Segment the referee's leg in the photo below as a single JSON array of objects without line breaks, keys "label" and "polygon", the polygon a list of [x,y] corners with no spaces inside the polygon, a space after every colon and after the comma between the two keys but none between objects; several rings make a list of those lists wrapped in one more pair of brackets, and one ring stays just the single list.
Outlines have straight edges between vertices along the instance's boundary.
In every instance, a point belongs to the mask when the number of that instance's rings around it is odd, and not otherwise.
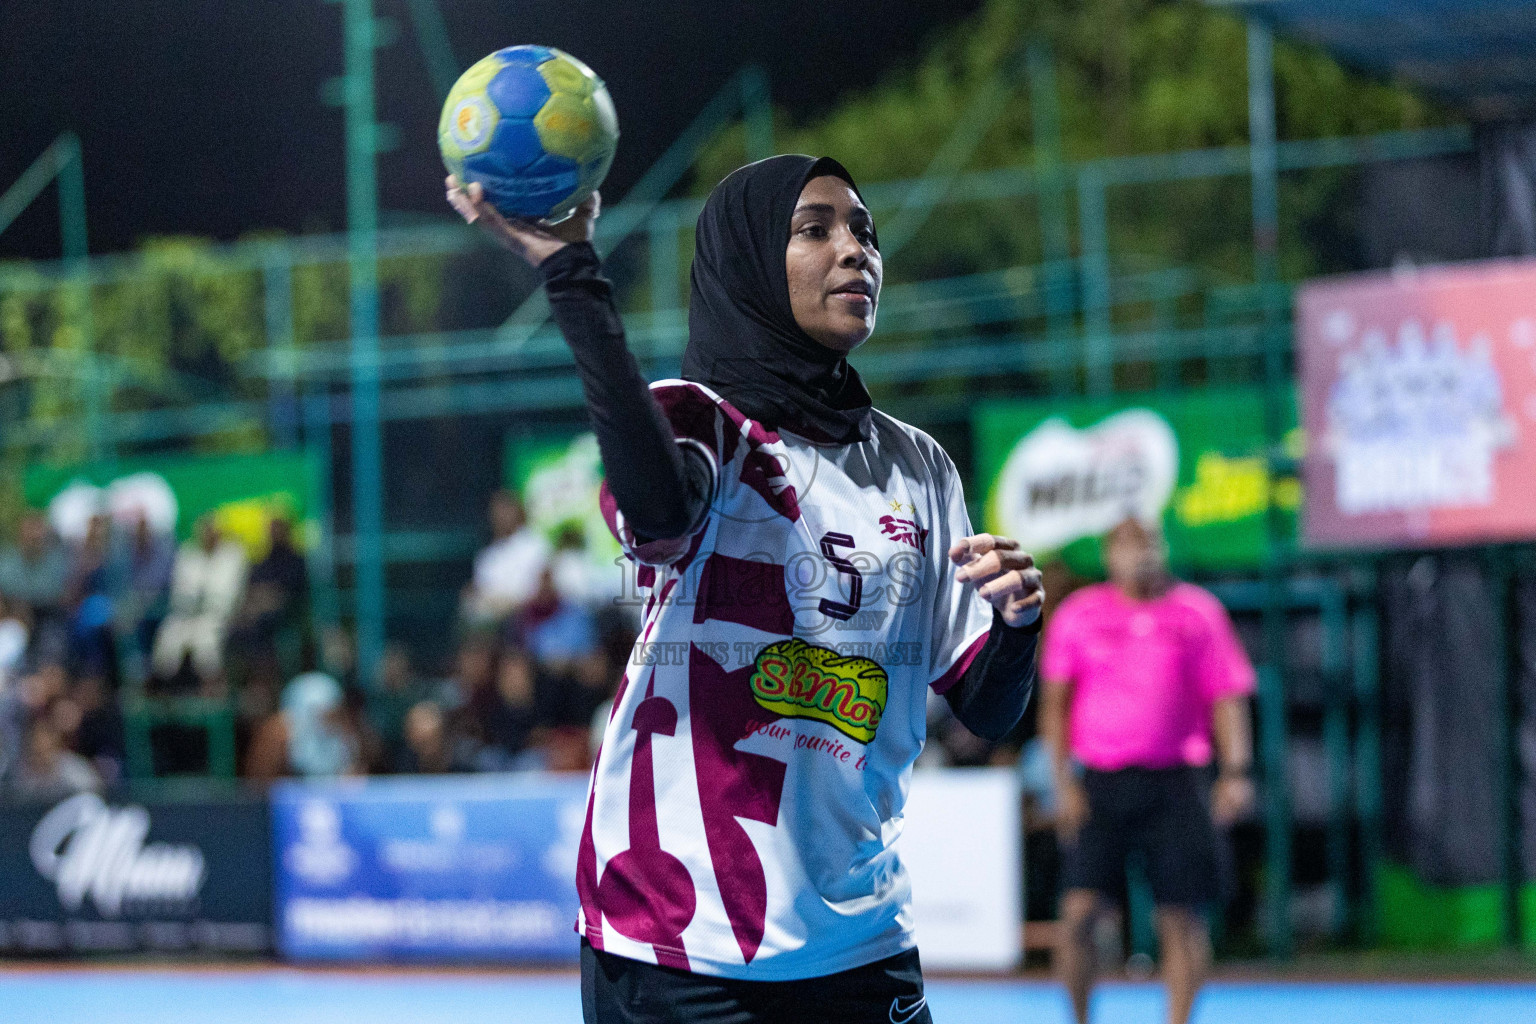
[{"label": "referee's leg", "polygon": [[1207,784],[1205,773],[1194,768],[1163,773],[1158,781],[1161,790],[1158,811],[1147,836],[1148,873],[1154,898],[1164,980],[1168,993],[1168,1019],[1171,1024],[1185,1024],[1211,964],[1211,943],[1207,912],[1220,900],[1220,860],[1216,844],[1220,843],[1205,796]]},{"label": "referee's leg", "polygon": [[1093,939],[1095,926],[1104,909],[1100,895],[1095,889],[1073,888],[1065,891],[1061,899],[1057,943],[1054,953],[1054,969],[1059,981],[1068,990],[1077,1024],[1087,1024],[1090,997],[1096,974],[1097,954]]}]

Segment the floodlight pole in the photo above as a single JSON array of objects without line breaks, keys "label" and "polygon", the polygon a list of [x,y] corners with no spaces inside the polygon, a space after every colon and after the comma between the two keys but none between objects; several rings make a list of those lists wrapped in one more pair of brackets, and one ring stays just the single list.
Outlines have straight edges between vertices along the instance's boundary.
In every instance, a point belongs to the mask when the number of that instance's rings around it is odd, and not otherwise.
[{"label": "floodlight pole", "polygon": [[382,452],[379,353],[380,305],[377,258],[378,199],[376,158],[383,135],[375,119],[374,84],[374,50],[386,36],[374,16],[372,0],[340,0],[344,6],[344,73],[339,87],[345,115],[351,331],[351,432],[354,607],[359,679],[372,684],[385,641],[385,602],[383,552]]}]

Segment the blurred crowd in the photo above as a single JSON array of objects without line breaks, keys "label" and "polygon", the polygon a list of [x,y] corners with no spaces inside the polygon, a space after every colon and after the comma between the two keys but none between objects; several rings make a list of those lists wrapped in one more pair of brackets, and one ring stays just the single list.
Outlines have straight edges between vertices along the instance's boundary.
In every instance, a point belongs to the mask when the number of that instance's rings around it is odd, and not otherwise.
[{"label": "blurred crowd", "polygon": [[99,512],[73,541],[61,538],[41,511],[26,514],[0,548],[0,798],[48,800],[77,791],[109,789],[125,778],[136,715],[143,715],[151,772],[196,775],[210,770],[210,728],[234,728],[238,773],[253,780],[358,774],[585,769],[594,726],[602,721],[633,642],[634,609],[616,602],[622,576],[589,551],[580,527],[565,527],[552,539],[529,525],[517,497],[503,491],[490,500],[490,543],[475,557],[472,578],[464,588],[447,655],[424,656],[401,643],[390,643],[372,679],[360,679],[350,635],[342,627],[312,621],[308,567],[289,520],[277,517],[259,546],[226,535],[212,516],[198,519],[185,543],[152,528],[147,517]]},{"label": "blurred crowd", "polygon": [[[260,545],[227,535],[212,515],[198,519],[184,543],[152,528],[146,516],[95,514],[77,540],[62,540],[41,511],[26,514],[0,548],[0,798],[49,800],[76,791],[109,789],[126,778],[134,715],[146,715],[148,765],[133,766],[139,774],[201,774],[211,770],[209,728],[234,728],[237,773],[252,780],[367,774],[586,769],[634,642],[638,608],[622,601],[622,569],[592,551],[578,525],[549,534],[531,526],[516,495],[500,491],[489,501],[489,542],[475,557],[449,641],[430,654],[390,642],[372,679],[361,679],[350,634],[339,626],[312,621],[308,569],[292,522],[276,517]],[[928,763],[964,765],[1013,761],[1018,745],[985,745],[952,720],[941,699],[934,702]],[[163,715],[149,709],[178,703],[193,714]]]}]

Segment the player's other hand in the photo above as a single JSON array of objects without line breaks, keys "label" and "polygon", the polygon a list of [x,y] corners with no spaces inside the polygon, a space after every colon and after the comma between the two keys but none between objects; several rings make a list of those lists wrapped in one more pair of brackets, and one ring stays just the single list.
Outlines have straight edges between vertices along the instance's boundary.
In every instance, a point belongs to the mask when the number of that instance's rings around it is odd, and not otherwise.
[{"label": "player's other hand", "polygon": [[979,534],[956,541],[948,551],[949,558],[957,567],[956,580],[976,585],[981,596],[994,606],[1009,626],[1022,627],[1032,624],[1040,615],[1045,595],[1041,574],[1029,553],[1020,550],[1017,540],[987,534]]},{"label": "player's other hand", "polygon": [[535,267],[568,244],[592,240],[601,205],[600,195],[595,192],[576,208],[572,215],[556,224],[530,219],[504,217],[485,197],[482,185],[476,181],[464,186],[451,174],[445,181],[447,202],[464,218],[466,223],[477,224],[498,244],[518,254]]}]

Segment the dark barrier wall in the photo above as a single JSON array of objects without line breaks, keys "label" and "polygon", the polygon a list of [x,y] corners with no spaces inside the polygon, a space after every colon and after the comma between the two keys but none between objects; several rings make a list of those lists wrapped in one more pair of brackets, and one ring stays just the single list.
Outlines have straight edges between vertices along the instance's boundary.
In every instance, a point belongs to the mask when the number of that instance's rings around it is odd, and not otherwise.
[{"label": "dark barrier wall", "polygon": [[85,793],[51,804],[0,805],[0,952],[41,954],[139,951],[249,953],[270,951],[272,900],[270,816],[264,799],[201,800],[197,802],[121,801]]}]

